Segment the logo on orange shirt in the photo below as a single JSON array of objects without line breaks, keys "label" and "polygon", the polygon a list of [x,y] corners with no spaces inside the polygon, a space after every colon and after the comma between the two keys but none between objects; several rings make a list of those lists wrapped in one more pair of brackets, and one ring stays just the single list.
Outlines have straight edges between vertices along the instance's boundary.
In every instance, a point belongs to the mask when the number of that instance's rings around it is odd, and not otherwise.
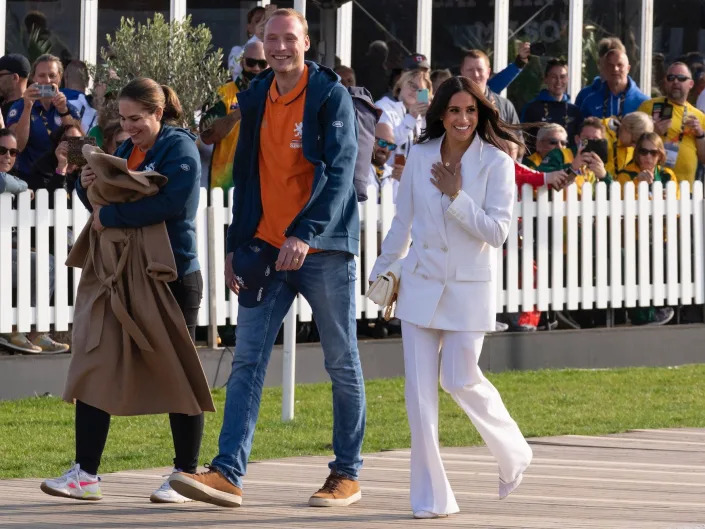
[{"label": "logo on orange shirt", "polygon": [[290,144],[290,148],[295,149],[300,149],[302,146],[303,122],[298,122],[300,123],[295,123],[294,132],[294,137]]}]

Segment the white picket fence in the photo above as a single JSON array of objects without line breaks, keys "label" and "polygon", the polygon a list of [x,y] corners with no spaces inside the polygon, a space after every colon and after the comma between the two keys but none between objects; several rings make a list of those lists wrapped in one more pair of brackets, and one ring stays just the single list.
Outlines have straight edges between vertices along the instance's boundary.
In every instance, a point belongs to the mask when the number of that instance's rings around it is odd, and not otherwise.
[{"label": "white picket fence", "polygon": [[[603,183],[598,184],[593,198],[591,185],[584,186],[580,199],[575,185],[558,194],[543,188],[535,192],[527,185],[522,191],[523,200],[516,202],[510,235],[499,260],[498,307],[503,312],[514,312],[536,306],[540,310],[702,304],[705,299],[704,267],[703,186],[697,181],[690,195],[688,183],[681,183],[681,197],[677,200],[675,184],[669,183],[664,193],[659,182],[654,184],[651,195],[643,182],[636,200],[634,186],[628,183],[621,198],[619,185],[614,183],[609,191]],[[76,290],[81,270],[70,271],[64,264],[67,253],[67,229],[79,234],[89,214],[74,196],[74,209],[68,209],[66,194],[60,190],[54,194],[54,209],[48,207],[48,192],[40,189],[33,202],[27,192],[15,199],[9,194],[0,194],[0,333],[10,332],[15,325],[18,330],[68,330],[73,314],[71,286]],[[204,296],[199,315],[199,326],[235,323],[237,316],[237,299],[224,287],[223,274],[226,230],[233,216],[220,189],[213,190],[208,208],[206,190],[202,188],[197,221],[198,254],[204,277]],[[379,308],[362,295],[382,238],[389,228],[394,214],[390,185],[383,193],[380,205],[371,200],[360,204],[362,227],[362,259],[358,258],[357,318],[377,318]],[[312,321],[311,307],[299,296],[294,307],[299,321]],[[13,229],[16,233],[18,259],[15,304],[13,300],[12,257]],[[55,286],[53,304],[49,294],[49,266],[50,236],[55,260]],[[35,306],[31,303],[31,251],[36,251]]]}]

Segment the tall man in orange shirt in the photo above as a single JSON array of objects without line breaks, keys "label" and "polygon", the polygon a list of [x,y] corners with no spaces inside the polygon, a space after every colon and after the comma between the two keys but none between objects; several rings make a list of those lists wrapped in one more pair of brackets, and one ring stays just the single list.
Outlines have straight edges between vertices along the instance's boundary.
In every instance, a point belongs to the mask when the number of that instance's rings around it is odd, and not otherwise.
[{"label": "tall man in orange shirt", "polygon": [[365,395],[356,337],[355,284],[355,258],[359,245],[359,221],[353,177],[357,148],[356,121],[351,97],[331,69],[303,59],[310,45],[306,20],[293,9],[276,10],[265,24],[264,53],[271,68],[252,80],[249,90],[239,94],[241,129],[234,165],[233,219],[227,235],[226,283],[239,297],[236,346],[219,443],[219,455],[212,461],[209,472],[198,474],[175,473],[169,478],[173,488],[189,498],[229,507],[238,507],[242,500],[242,481],[251,449],[266,368],[276,335],[297,293],[301,293],[311,305],[321,339],[326,368],[332,380],[334,460],[324,486],[309,499],[310,506],[346,506],[361,499],[357,478],[362,462],[360,451],[365,429]]}]

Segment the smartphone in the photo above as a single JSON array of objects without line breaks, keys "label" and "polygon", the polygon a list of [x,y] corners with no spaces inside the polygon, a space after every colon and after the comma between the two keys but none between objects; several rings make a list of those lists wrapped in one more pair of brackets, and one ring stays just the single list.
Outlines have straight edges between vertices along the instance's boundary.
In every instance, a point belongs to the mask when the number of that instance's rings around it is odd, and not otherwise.
[{"label": "smartphone", "polygon": [[532,43],[530,46],[530,54],[536,56],[544,56],[546,53],[546,44],[541,41],[537,41],[539,42]]},{"label": "smartphone", "polygon": [[429,103],[429,90],[427,89],[420,89],[418,90],[417,91],[417,102],[420,103]]},{"label": "smartphone", "polygon": [[55,90],[54,85],[48,84],[50,85],[44,84],[37,84],[36,87],[39,93],[39,98],[53,98],[56,94]]},{"label": "smartphone", "polygon": [[400,165],[404,166],[405,164],[406,159],[405,155],[401,154],[395,154],[394,159],[394,164],[396,165]]},{"label": "smartphone", "polygon": [[607,163],[608,157],[608,143],[606,139],[589,139],[583,141],[583,147],[582,152],[593,152],[597,154],[603,162],[603,163]]},{"label": "smartphone", "polygon": [[662,113],[664,104],[663,102],[656,102],[653,104],[652,113],[652,119],[656,119],[660,117]]},{"label": "smartphone", "polygon": [[66,139],[68,145],[67,158],[68,163],[80,167],[84,166],[87,162],[82,151],[83,145],[89,144],[90,145],[96,145],[96,137],[72,137]]},{"label": "smartphone", "polygon": [[661,111],[660,118],[662,120],[671,119],[673,114],[673,107],[672,105],[668,103],[664,103],[663,107]]},{"label": "smartphone", "polygon": [[573,169],[573,168],[569,166],[565,169],[564,170],[570,180],[574,180],[577,176],[577,174]]}]

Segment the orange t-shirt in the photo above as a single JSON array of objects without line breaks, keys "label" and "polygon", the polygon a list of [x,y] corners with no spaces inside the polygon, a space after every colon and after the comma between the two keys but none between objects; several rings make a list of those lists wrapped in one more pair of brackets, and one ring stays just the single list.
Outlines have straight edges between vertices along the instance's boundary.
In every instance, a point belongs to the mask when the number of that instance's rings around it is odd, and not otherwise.
[{"label": "orange t-shirt", "polygon": [[136,146],[134,146],[130,155],[127,162],[128,169],[133,171],[138,169],[146,157],[147,151],[143,151]]},{"label": "orange t-shirt", "polygon": [[304,156],[302,149],[303,117],[308,76],[308,66],[293,90],[283,96],[278,93],[276,79],[272,83],[266,103],[264,115],[260,130],[259,165],[261,196],[263,211],[256,233],[257,237],[279,248],[283,245],[286,239],[284,232],[310,199],[314,175],[314,167]]}]

